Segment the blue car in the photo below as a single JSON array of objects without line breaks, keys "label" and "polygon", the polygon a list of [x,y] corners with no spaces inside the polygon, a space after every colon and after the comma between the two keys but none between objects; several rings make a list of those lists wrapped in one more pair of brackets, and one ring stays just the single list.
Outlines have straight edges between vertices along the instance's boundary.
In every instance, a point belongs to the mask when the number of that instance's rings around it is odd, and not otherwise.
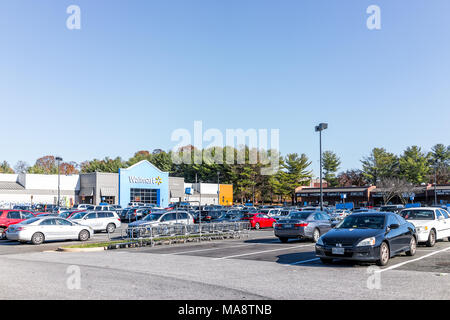
[{"label": "blue car", "polygon": [[323,263],[332,263],[334,259],[339,259],[360,261],[367,262],[375,262],[378,266],[383,266],[387,264],[390,258],[401,253],[405,253],[410,256],[416,255],[417,235],[414,225],[395,213],[387,212],[366,212],[364,213],[355,213],[347,217],[334,228],[327,233],[320,237],[316,244],[315,249],[316,255],[320,258]]}]

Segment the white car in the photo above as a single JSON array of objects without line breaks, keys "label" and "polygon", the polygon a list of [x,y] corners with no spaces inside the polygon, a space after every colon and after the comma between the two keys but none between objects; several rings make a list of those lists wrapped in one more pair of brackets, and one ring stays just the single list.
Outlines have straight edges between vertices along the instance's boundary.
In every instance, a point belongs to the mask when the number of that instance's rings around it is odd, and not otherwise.
[{"label": "white car", "polygon": [[90,227],[95,231],[105,231],[109,233],[114,233],[115,229],[121,227],[121,221],[119,217],[116,212],[100,211],[88,211],[86,212],[80,212],[76,213],[69,218],[70,221],[76,222],[82,225],[86,225]]},{"label": "white car", "polygon": [[194,220],[193,216],[189,213],[185,211],[171,211],[163,213],[151,213],[146,216],[142,219],[135,222],[129,224],[127,232],[130,235],[141,235],[146,234],[146,230],[152,227],[162,227],[174,225],[190,225],[194,224]]},{"label": "white car", "polygon": [[30,241],[36,245],[41,244],[45,241],[50,240],[75,240],[86,241],[93,235],[94,230],[88,226],[84,226],[70,221],[66,219],[55,217],[37,217],[28,219],[20,223],[10,226],[6,231],[6,238],[9,240],[16,240],[22,242],[26,242]]},{"label": "white car", "polygon": [[418,243],[426,243],[427,246],[431,247],[435,245],[436,240],[448,238],[450,239],[450,215],[446,210],[438,208],[428,207],[421,208],[413,208],[405,209],[399,212],[402,217],[415,226],[418,236]]}]

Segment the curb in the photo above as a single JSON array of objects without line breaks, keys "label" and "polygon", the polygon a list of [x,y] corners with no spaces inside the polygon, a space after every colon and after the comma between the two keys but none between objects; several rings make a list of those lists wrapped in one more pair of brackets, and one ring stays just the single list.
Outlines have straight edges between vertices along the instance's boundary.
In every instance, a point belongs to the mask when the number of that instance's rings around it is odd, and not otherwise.
[{"label": "curb", "polygon": [[62,252],[95,252],[104,251],[108,248],[104,247],[84,248],[66,248],[60,247],[56,250]]}]

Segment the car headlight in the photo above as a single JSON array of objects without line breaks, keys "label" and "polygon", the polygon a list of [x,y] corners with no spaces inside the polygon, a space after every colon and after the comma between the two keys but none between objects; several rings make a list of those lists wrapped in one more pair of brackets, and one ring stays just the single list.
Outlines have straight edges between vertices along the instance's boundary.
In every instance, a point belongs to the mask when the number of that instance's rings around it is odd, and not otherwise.
[{"label": "car headlight", "polygon": [[374,246],[376,241],[375,238],[376,237],[369,237],[371,238],[367,238],[361,241],[356,245],[358,246]]},{"label": "car headlight", "polygon": [[316,243],[316,245],[323,246],[324,246],[324,244],[321,236]]},{"label": "car headlight", "polygon": [[419,226],[421,227],[416,227],[416,231],[419,232],[424,232],[428,231],[428,227],[426,226]]}]

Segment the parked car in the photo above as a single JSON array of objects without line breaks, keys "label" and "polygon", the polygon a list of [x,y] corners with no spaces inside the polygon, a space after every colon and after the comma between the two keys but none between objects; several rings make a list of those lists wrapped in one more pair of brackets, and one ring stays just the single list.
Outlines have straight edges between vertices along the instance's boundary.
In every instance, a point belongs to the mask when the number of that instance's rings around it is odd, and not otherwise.
[{"label": "parked car", "polygon": [[429,247],[433,247],[437,240],[448,238],[450,242],[450,217],[448,212],[444,209],[429,207],[423,208],[413,208],[405,209],[399,212],[399,215],[409,222],[413,224],[416,228],[418,236],[418,243],[425,243]]},{"label": "parked car", "polygon": [[380,207],[380,211],[386,212],[390,212],[397,213],[403,209],[404,209],[404,205],[385,205]]},{"label": "parked car", "polygon": [[244,213],[241,219],[242,221],[246,221],[250,223],[250,227],[255,229],[258,230],[262,228],[270,228],[275,226],[276,220],[273,218],[268,216],[268,215],[260,213]]},{"label": "parked car", "polygon": [[98,212],[94,211],[87,211],[85,212],[80,212],[75,214],[70,217],[70,221],[78,223],[82,225],[86,225],[90,227],[95,231],[105,231],[109,233],[114,233],[115,229],[121,227],[121,222],[119,216],[115,212],[101,211]]},{"label": "parked car", "polygon": [[332,229],[333,225],[330,217],[325,212],[317,211],[295,211],[290,213],[287,217],[278,220],[274,230],[275,236],[279,238],[281,242],[285,243],[290,239],[310,239],[316,243],[320,236]]},{"label": "parked car", "polygon": [[88,204],[78,204],[76,207],[75,205],[73,209],[82,210],[92,210],[96,207],[94,205]]},{"label": "parked car", "polygon": [[4,237],[4,233],[6,229],[10,226],[21,222],[25,220],[30,218],[34,218],[35,216],[32,212],[23,210],[0,210],[0,238]]},{"label": "parked car", "polygon": [[16,240],[22,242],[26,242],[30,241],[36,245],[41,244],[45,241],[50,240],[76,240],[85,241],[89,239],[94,232],[93,229],[88,226],[79,224],[62,218],[52,217],[35,217],[9,227],[6,232],[6,236],[8,240]]},{"label": "parked car", "polygon": [[141,232],[145,232],[145,230],[134,229],[140,226],[140,228],[164,225],[184,224],[189,225],[194,224],[194,219],[191,214],[186,211],[170,211],[165,213],[151,213],[142,219],[138,221],[133,222],[128,225],[127,233],[134,237],[141,234]]},{"label": "parked car", "polygon": [[385,212],[367,212],[365,213],[355,213],[347,217],[334,228],[319,238],[316,244],[315,249],[316,255],[320,258],[323,263],[332,263],[333,259],[338,259],[362,261],[367,262],[375,262],[382,267],[387,264],[390,258],[403,252],[410,256],[416,255],[417,235],[414,225],[395,213]]},{"label": "parked car", "polygon": [[80,212],[85,212],[88,210],[81,210],[75,209],[77,210],[70,210],[61,212],[59,215],[60,218],[68,219],[73,215]]},{"label": "parked car", "polygon": [[240,210],[230,210],[225,213],[222,214],[218,219],[214,220],[215,223],[226,222],[240,222],[243,216],[243,213],[240,212]]}]

